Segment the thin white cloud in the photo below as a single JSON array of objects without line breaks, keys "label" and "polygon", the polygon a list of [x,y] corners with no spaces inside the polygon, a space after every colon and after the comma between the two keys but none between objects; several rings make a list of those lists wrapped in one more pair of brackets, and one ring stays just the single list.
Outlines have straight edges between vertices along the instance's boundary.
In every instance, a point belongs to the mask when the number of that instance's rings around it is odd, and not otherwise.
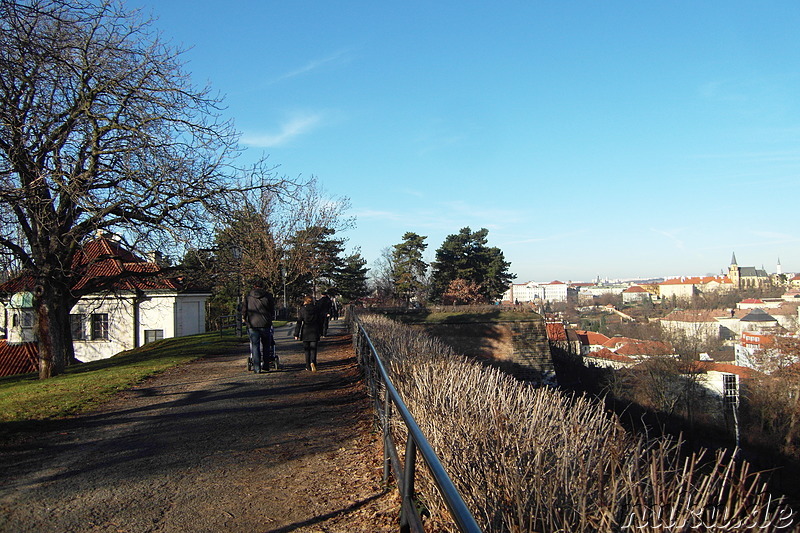
[{"label": "thin white cloud", "polygon": [[711,81],[700,85],[698,92],[701,97],[707,100],[726,102],[744,102],[748,100],[747,96],[744,93],[742,84],[730,81]]},{"label": "thin white cloud", "polygon": [[415,190],[411,189],[403,189],[399,191],[404,194],[418,198],[425,198],[426,194],[422,191]]},{"label": "thin white cloud", "polygon": [[750,231],[749,233],[753,235],[771,243],[776,243],[795,242],[798,240],[795,236],[788,234],[779,232],[765,231]]},{"label": "thin white cloud", "polygon": [[324,66],[331,64],[344,63],[349,61],[349,50],[344,49],[322,58],[312,60],[300,67],[280,75],[269,82],[271,83],[275,83],[303,75],[319,69]]},{"label": "thin white cloud", "polygon": [[673,230],[661,230],[654,228],[650,228],[653,232],[666,238],[672,242],[676,248],[681,250],[685,249],[685,244],[683,240],[677,235],[682,232],[686,228],[680,228]]},{"label": "thin white cloud", "polygon": [[269,134],[261,134],[245,135],[241,138],[243,143],[250,146],[262,148],[270,148],[283,145],[300,136],[308,133],[318,127],[322,121],[322,115],[317,113],[305,113],[291,117],[281,124],[277,133]]},{"label": "thin white cloud", "polygon": [[355,216],[360,219],[369,219],[390,220],[395,221],[402,220],[406,217],[400,213],[389,211],[366,209],[364,210],[356,211]]}]

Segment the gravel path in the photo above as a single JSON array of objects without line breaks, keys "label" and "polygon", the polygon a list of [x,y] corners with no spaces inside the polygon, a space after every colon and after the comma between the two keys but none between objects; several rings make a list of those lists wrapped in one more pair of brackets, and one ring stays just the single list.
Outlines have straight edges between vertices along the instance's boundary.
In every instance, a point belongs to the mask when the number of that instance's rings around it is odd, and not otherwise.
[{"label": "gravel path", "polygon": [[62,423],[0,447],[0,531],[15,532],[359,532],[395,531],[397,527],[398,497],[381,489],[381,450],[372,428],[370,405],[341,322],[335,322],[319,353],[319,373],[306,372],[301,349],[285,326],[275,333],[284,369],[260,375],[245,371],[247,344],[232,353],[209,357],[171,370],[124,393],[98,411]]}]

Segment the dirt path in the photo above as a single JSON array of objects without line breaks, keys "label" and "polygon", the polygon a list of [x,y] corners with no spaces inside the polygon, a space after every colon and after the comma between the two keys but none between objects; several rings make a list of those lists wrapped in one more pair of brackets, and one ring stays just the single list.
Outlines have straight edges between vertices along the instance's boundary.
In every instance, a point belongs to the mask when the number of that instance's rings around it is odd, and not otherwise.
[{"label": "dirt path", "polygon": [[171,370],[123,394],[97,412],[76,418],[16,445],[0,447],[0,531],[17,532],[369,532],[394,531],[397,527],[397,497],[380,489],[381,451],[372,429],[371,409],[352,354],[349,338],[335,321],[329,338],[325,339],[319,355],[319,373],[306,372],[300,345],[290,337],[287,327],[276,331],[278,351],[284,365],[283,371],[257,375],[245,371],[247,345],[233,353],[210,357]]}]

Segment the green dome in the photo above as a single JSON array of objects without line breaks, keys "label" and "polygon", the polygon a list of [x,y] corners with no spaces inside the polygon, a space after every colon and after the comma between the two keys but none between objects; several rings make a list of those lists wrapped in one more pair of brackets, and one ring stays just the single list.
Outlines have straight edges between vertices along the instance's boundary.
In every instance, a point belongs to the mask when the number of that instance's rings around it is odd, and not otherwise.
[{"label": "green dome", "polygon": [[20,292],[12,295],[9,303],[9,307],[21,309],[26,308],[33,308],[33,294],[30,292]]}]

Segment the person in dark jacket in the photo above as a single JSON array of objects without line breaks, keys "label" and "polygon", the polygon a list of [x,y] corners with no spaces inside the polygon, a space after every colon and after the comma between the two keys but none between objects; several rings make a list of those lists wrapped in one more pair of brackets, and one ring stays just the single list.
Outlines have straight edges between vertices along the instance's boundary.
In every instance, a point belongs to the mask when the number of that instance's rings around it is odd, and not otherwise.
[{"label": "person in dark jacket", "polygon": [[271,328],[274,315],[274,296],[264,288],[263,282],[257,280],[253,283],[253,287],[244,300],[242,307],[242,317],[247,325],[254,371],[261,374],[262,354],[266,357],[272,341]]},{"label": "person in dark jacket", "polygon": [[318,345],[321,333],[322,323],[320,312],[312,297],[306,296],[304,299],[303,304],[298,311],[298,316],[294,331],[294,339],[302,341],[305,354],[306,366],[306,370],[317,372],[316,362]]},{"label": "person in dark jacket", "polygon": [[331,311],[333,303],[327,292],[323,292],[321,298],[317,302],[317,306],[319,311],[322,329],[321,334],[322,337],[326,337],[329,325],[329,321],[331,316]]}]

